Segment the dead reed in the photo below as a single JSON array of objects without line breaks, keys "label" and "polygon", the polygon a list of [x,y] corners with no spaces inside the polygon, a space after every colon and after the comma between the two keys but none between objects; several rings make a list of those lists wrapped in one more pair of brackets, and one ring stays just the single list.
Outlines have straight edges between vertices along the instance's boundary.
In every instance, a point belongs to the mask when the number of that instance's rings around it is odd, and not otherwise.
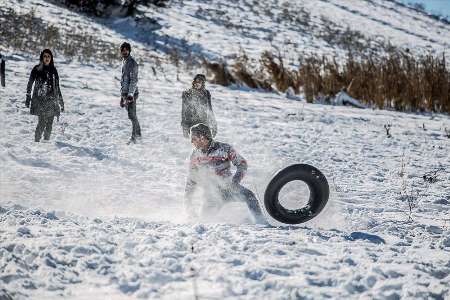
[{"label": "dead reed", "polygon": [[0,18],[2,25],[0,28],[0,44],[8,46],[26,53],[36,54],[37,49],[49,48],[61,54],[70,59],[77,58],[86,62],[97,61],[106,62],[111,64],[117,61],[118,57],[118,50],[115,44],[103,41],[85,32],[80,31],[75,28],[69,32],[62,34],[59,29],[36,16],[34,12],[23,14],[17,14],[13,9],[0,9]]},{"label": "dead reed", "polygon": [[216,82],[223,85],[240,84],[253,88],[260,88],[268,91],[275,89],[285,93],[290,86],[297,94],[302,92],[309,103],[319,98],[334,97],[340,90],[345,89],[349,95],[372,107],[402,111],[422,111],[450,113],[450,77],[444,56],[438,57],[431,55],[414,55],[407,51],[395,49],[383,56],[375,55],[356,57],[349,53],[345,61],[339,63],[334,59],[323,56],[301,56],[298,69],[287,68],[284,64],[281,56],[266,52],[262,54],[259,68],[252,67],[245,55],[238,58],[232,68],[216,63],[213,69],[210,63],[205,63],[206,68],[217,77],[225,77],[222,73],[226,72],[226,80],[220,80]]}]

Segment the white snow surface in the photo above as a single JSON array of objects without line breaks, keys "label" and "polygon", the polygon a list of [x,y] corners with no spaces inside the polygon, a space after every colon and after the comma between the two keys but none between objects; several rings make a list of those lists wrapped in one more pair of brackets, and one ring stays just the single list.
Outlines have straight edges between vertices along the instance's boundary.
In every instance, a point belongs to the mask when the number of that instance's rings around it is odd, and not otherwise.
[{"label": "white snow surface", "polygon": [[[191,72],[181,72],[177,81],[177,70],[169,65],[159,67],[155,76],[144,56],[140,71],[138,113],[144,139],[136,145],[126,145],[131,129],[126,111],[119,107],[120,60],[116,68],[95,64],[82,64],[55,57],[67,110],[54,126],[51,143],[33,143],[36,120],[24,106],[26,83],[36,60],[8,49],[7,86],[0,89],[0,270],[0,297],[7,294],[16,299],[402,299],[450,299],[450,141],[444,129],[450,130],[450,117],[442,114],[416,114],[305,103],[288,99],[285,95],[208,84],[219,128],[217,140],[232,144],[248,160],[249,172],[242,183],[262,199],[266,185],[276,171],[292,163],[308,163],[320,169],[327,177],[331,190],[330,199],[325,209],[317,218],[300,226],[282,226],[268,216],[271,226],[255,225],[250,222],[246,207],[239,203],[227,205],[215,220],[187,222],[183,209],[184,186],[191,146],[182,136],[180,126],[181,92],[190,86]],[[374,18],[388,18],[388,12],[417,20],[406,28],[419,35],[421,25],[436,22],[386,1],[331,1],[300,2],[313,11],[333,14],[351,23],[351,17],[365,19],[359,14],[350,14],[348,10],[363,11]],[[206,39],[197,41],[212,55],[226,56],[238,42],[221,28],[214,37],[214,23],[191,29]],[[1,5],[40,10],[47,8],[55,11],[39,15],[55,22],[90,24],[92,20],[82,18],[42,1],[5,2]],[[161,30],[173,30],[172,37],[185,35],[188,5],[213,5],[206,1],[184,1],[185,6],[161,12],[160,19],[179,20],[177,28],[168,25]],[[124,36],[108,27],[94,22],[91,27],[106,32],[105,39],[119,43]],[[263,47],[253,39],[235,34],[234,38],[248,41],[248,50],[254,47],[255,53]],[[224,7],[226,1],[215,1],[218,7]],[[338,4],[350,9],[330,9]],[[386,133],[385,125],[390,127],[390,138]],[[356,3],[372,3],[372,8]],[[448,34],[448,28],[443,28],[440,34]],[[441,44],[429,42],[438,50]],[[317,45],[324,52],[333,50]],[[414,204],[410,213],[408,201]],[[135,42],[144,49],[145,43]]]},{"label": "white snow surface", "polygon": [[168,8],[138,6],[142,15],[157,21],[162,28],[154,31],[141,26],[133,18],[103,19],[84,16],[52,4],[44,0],[33,0],[11,1],[2,0],[0,9],[13,8],[19,15],[34,11],[36,16],[57,27],[62,32],[83,32],[116,43],[131,39],[135,48],[160,57],[162,52],[166,54],[176,50],[179,54],[203,56],[213,61],[228,62],[244,52],[255,64],[265,50],[281,55],[287,64],[297,66],[299,57],[302,53],[324,55],[339,59],[346,57],[347,51],[334,42],[328,44],[321,36],[329,34],[327,27],[343,32],[347,29],[358,32],[364,37],[372,39],[372,47],[377,48],[380,43],[390,43],[395,46],[417,53],[449,56],[450,38],[450,26],[390,0],[301,0],[293,1],[271,0],[258,1],[242,0],[172,0]]}]

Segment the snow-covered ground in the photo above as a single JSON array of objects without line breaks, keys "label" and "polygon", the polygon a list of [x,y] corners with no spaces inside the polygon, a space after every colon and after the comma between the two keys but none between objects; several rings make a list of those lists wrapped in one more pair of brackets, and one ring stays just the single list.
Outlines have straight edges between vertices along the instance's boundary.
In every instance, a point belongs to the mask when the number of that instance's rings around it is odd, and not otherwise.
[{"label": "snow-covered ground", "polygon": [[[238,204],[225,208],[217,223],[185,224],[182,206],[183,192],[190,146],[180,132],[180,92],[190,84],[187,78],[180,82],[156,77],[144,67],[141,73],[142,87],[138,113],[145,137],[140,145],[126,146],[130,128],[126,113],[117,104],[118,81],[113,78],[120,70],[96,66],[59,63],[67,112],[55,126],[51,143],[32,143],[36,120],[23,105],[27,76],[35,62],[17,57],[16,61],[8,61],[8,72],[14,76],[2,93],[0,111],[3,128],[0,134],[0,206],[1,237],[0,244],[0,279],[3,287],[18,299],[72,297],[78,299],[109,298],[192,298],[195,284],[200,297],[227,298],[264,298],[271,299],[373,297],[442,298],[449,297],[450,253],[450,233],[448,212],[450,203],[450,139],[445,136],[444,127],[450,128],[449,116],[442,115],[423,115],[310,104],[289,100],[280,95],[210,86],[219,126],[218,140],[232,143],[249,161],[249,172],[244,184],[262,195],[270,176],[279,168],[295,162],[309,163],[324,171],[332,188],[331,199],[325,211],[314,220],[302,226],[274,228],[246,224],[246,207]],[[423,175],[437,170],[437,182],[424,182]],[[408,222],[407,195],[412,197],[415,207]],[[391,124],[391,139],[386,136],[384,124]]]},{"label": "snow-covered ground", "polygon": [[[448,299],[450,295],[450,141],[444,129],[450,130],[450,116],[438,114],[414,114],[314,104],[291,100],[279,94],[209,85],[219,129],[217,139],[234,145],[249,163],[249,172],[243,183],[262,197],[268,181],[277,170],[292,163],[309,163],[322,170],[330,183],[331,193],[328,205],[317,218],[300,226],[281,226],[269,218],[274,227],[250,224],[245,206],[239,203],[226,206],[215,222],[188,223],[183,212],[183,192],[191,145],[182,136],[180,127],[181,91],[190,86],[191,74],[182,71],[178,82],[175,67],[164,65],[154,75],[151,62],[141,57],[138,114],[144,137],[141,144],[126,146],[131,127],[125,111],[119,107],[120,60],[116,67],[70,62],[56,56],[56,65],[60,74],[67,111],[55,125],[51,143],[33,143],[36,121],[24,106],[26,83],[36,60],[7,50],[7,88],[0,88],[0,266],[0,297],[5,291],[15,299],[344,299]],[[77,17],[40,0],[16,2],[21,10],[35,8],[42,18],[74,25]],[[226,56],[234,44],[232,34],[222,33],[228,40],[213,36],[199,42],[210,53]],[[356,11],[364,10],[352,1],[319,1],[316,7],[305,1],[303,5],[316,9],[339,15],[330,5],[343,5]],[[119,43],[125,37],[113,29],[94,23],[107,40]],[[366,2],[380,5],[364,12],[378,19],[387,14],[380,7],[395,4],[378,0]],[[408,27],[411,32],[420,33],[419,27],[431,21],[419,15],[410,15],[417,21]],[[214,31],[214,24],[190,28],[202,36],[202,30]],[[182,20],[182,8],[165,13],[179,16],[169,20]],[[184,26],[179,22],[178,31],[170,34],[183,36]],[[89,24],[92,20],[80,18],[80,24]],[[387,136],[385,126],[390,126],[391,137]],[[225,2],[217,1],[217,7],[224,7]],[[184,1],[186,10],[193,1]],[[430,43],[438,50],[440,43]],[[255,41],[248,37],[249,46]],[[16,5],[5,1],[2,5]]]}]

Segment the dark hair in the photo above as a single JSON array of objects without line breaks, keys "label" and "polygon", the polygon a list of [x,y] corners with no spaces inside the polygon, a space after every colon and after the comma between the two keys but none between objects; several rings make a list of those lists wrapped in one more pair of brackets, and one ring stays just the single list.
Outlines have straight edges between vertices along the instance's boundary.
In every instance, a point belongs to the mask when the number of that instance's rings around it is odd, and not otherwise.
[{"label": "dark hair", "polygon": [[123,49],[127,49],[130,53],[131,51],[131,45],[127,42],[125,42],[121,44],[120,48],[121,52]]},{"label": "dark hair", "polygon": [[200,80],[203,82],[206,82],[206,78],[205,75],[201,74],[197,74],[197,76],[196,74],[193,80],[195,80],[193,81]]},{"label": "dark hair", "polygon": [[50,61],[49,66],[54,67],[54,64],[53,55],[50,49],[45,49],[41,52],[40,57],[40,62],[43,63],[43,57],[45,53],[49,54],[51,56],[51,60]]},{"label": "dark hair", "polygon": [[190,133],[191,137],[193,135],[199,137],[203,136],[207,138],[208,140],[212,140],[212,136],[211,131],[209,127],[202,123],[198,123],[200,124],[193,125],[190,129]]}]

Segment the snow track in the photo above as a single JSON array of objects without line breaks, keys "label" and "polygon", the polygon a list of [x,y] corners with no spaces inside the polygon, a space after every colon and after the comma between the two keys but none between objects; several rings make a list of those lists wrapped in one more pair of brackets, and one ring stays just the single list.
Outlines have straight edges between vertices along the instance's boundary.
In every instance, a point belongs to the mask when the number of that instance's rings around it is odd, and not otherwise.
[{"label": "snow track", "polygon": [[70,214],[47,212],[36,209],[25,210],[17,206],[1,209],[0,221],[3,225],[0,253],[0,279],[9,291],[14,291],[15,300],[31,295],[38,298],[56,299],[62,296],[69,299],[91,299],[95,298],[122,299],[193,299],[195,281],[198,298],[296,299],[301,298],[315,299],[328,297],[339,298],[357,297],[382,298],[390,297],[425,298],[431,296],[444,299],[448,293],[447,279],[450,273],[449,264],[441,264],[449,254],[439,248],[450,246],[448,239],[436,244],[436,249],[427,249],[415,241],[417,236],[430,235],[436,242],[442,234],[421,226],[412,226],[402,222],[390,226],[409,227],[409,235],[385,242],[380,237],[356,232],[350,234],[339,230],[318,230],[307,227],[289,228],[269,228],[250,225],[189,225],[149,222],[125,218],[117,218],[109,220],[91,219]]}]

